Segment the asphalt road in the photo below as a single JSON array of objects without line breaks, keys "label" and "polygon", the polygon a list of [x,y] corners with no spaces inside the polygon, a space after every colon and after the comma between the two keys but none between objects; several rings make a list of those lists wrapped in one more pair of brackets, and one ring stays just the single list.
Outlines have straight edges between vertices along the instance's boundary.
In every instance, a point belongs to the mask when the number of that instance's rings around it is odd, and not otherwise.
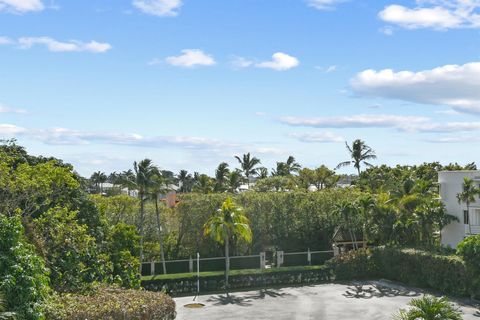
[{"label": "asphalt road", "polygon": [[[297,320],[349,320],[388,320],[401,308],[405,308],[408,302],[413,298],[422,296],[425,292],[412,288],[407,288],[397,284],[383,281],[359,282],[348,285],[336,284],[328,284],[313,286],[273,289],[236,293],[232,293],[228,299],[225,295],[199,296],[195,302],[204,304],[205,307],[198,309],[189,309],[184,306],[193,302],[193,297],[176,298],[178,320],[217,320],[240,319]],[[480,315],[475,307],[460,301],[456,301],[457,306],[463,311],[465,320],[479,319]]]}]

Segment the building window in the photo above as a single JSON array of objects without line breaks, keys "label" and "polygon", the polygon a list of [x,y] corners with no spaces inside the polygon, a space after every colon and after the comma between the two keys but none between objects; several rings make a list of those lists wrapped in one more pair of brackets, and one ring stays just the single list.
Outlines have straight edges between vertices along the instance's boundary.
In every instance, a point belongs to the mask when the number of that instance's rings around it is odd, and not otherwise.
[{"label": "building window", "polygon": [[463,211],[464,215],[464,224],[467,224],[465,225],[469,224],[469,217],[468,210],[465,210]]}]

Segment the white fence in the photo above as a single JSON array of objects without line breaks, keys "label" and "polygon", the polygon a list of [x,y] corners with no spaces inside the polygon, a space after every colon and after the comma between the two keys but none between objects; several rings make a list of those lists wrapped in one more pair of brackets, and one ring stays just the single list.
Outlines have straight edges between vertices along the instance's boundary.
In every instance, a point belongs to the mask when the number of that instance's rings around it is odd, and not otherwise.
[{"label": "white fence", "polygon": [[[253,269],[264,269],[274,267],[321,265],[327,260],[334,256],[334,251],[312,251],[308,250],[304,252],[288,252],[279,251],[267,253],[263,251],[257,255],[235,256],[230,257],[230,270]],[[185,259],[181,260],[173,260],[165,261],[166,269],[168,274],[189,273],[197,272],[220,271],[225,271],[225,257],[221,257],[201,258],[198,253],[196,258]],[[155,261],[153,262],[144,262],[142,265],[142,275],[146,276],[150,276],[163,274],[163,269],[162,262]]]}]

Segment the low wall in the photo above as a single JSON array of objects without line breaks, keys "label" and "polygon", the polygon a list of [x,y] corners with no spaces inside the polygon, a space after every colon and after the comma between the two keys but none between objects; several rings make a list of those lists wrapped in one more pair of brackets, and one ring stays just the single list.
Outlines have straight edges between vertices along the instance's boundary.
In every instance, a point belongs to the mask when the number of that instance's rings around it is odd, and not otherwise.
[{"label": "low wall", "polygon": [[[256,288],[279,286],[290,286],[311,284],[324,283],[332,280],[332,274],[331,269],[324,267],[323,268],[298,270],[269,270],[262,273],[234,275],[229,276],[229,290]],[[197,277],[185,277],[187,278],[169,279],[154,279],[142,281],[142,287],[150,291],[165,291],[172,295],[193,294],[197,292]],[[225,280],[223,275],[216,276],[200,277],[200,293],[211,292],[224,290],[225,284]]]}]

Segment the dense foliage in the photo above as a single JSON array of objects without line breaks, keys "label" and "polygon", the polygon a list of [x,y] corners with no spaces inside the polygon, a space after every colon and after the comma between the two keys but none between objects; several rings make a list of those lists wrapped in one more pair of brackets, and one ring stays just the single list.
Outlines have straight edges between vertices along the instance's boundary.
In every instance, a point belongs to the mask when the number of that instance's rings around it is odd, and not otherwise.
[{"label": "dense foliage", "polygon": [[5,293],[5,301],[6,309],[17,313],[18,316],[26,320],[43,319],[45,305],[50,291],[47,270],[41,257],[36,254],[33,246],[27,243],[24,234],[24,230],[19,216],[9,217],[0,214],[0,292]]},{"label": "dense foliage", "polygon": [[47,319],[52,320],[111,320],[115,319],[132,320],[144,319],[147,320],[174,320],[176,316],[175,303],[172,298],[162,293],[158,293],[138,290],[125,290],[106,288],[96,290],[95,294],[86,295],[64,294],[55,296],[54,300],[48,310]]},{"label": "dense foliage", "polygon": [[435,253],[425,251],[410,249],[382,248],[353,251],[341,256],[335,258],[329,263],[335,270],[336,278],[341,280],[362,279],[370,279],[383,278],[408,284],[413,286],[431,288],[438,290],[444,293],[459,296],[474,296],[478,297],[480,293],[479,288],[474,284],[467,266],[461,258],[453,254]]}]

